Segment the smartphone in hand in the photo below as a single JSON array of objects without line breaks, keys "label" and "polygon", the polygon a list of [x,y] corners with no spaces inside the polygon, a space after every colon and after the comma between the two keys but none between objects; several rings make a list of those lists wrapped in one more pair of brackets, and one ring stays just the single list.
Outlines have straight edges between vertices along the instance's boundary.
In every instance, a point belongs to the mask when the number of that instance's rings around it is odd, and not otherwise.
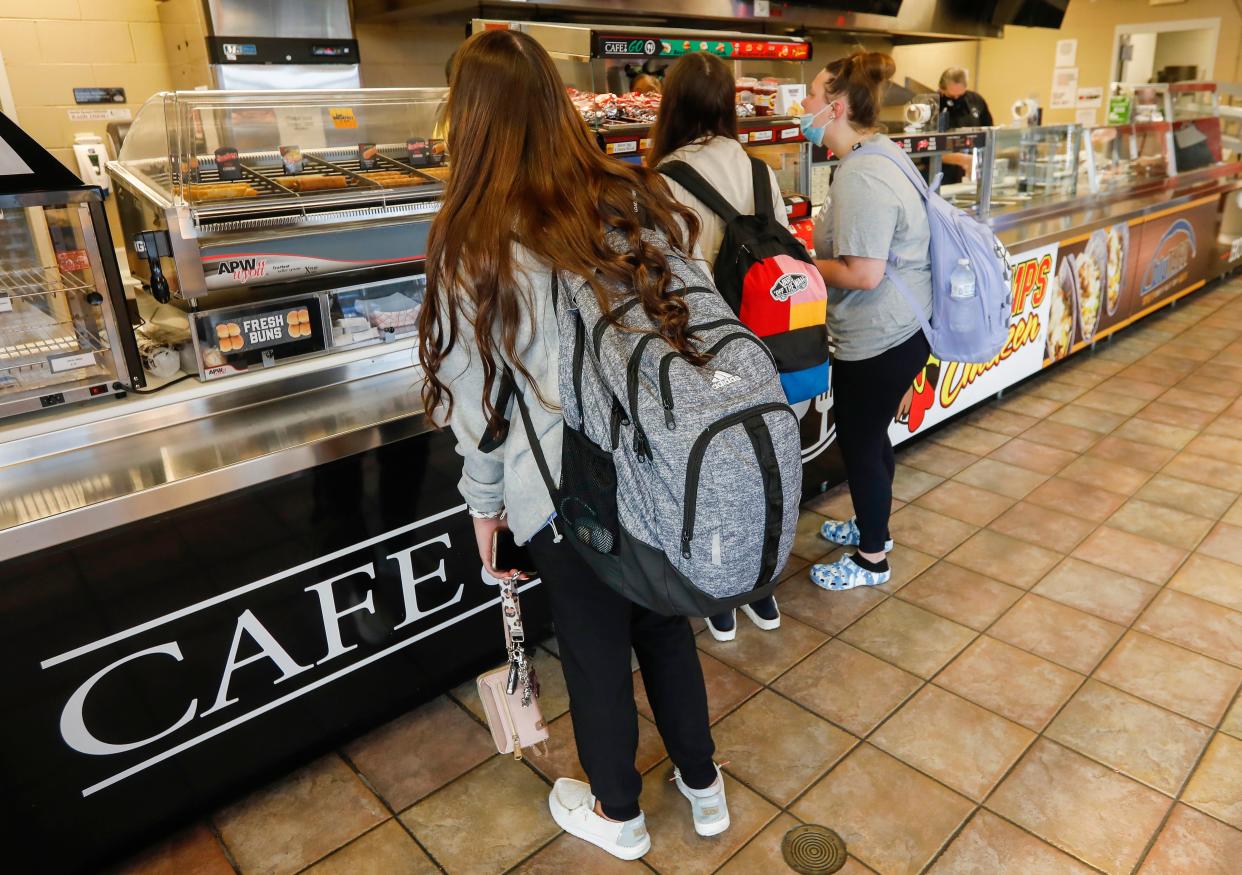
[{"label": "smartphone in hand", "polygon": [[517,544],[511,531],[506,528],[498,528],[493,533],[491,567],[499,572],[518,571],[528,576],[535,576],[537,572],[527,549]]}]

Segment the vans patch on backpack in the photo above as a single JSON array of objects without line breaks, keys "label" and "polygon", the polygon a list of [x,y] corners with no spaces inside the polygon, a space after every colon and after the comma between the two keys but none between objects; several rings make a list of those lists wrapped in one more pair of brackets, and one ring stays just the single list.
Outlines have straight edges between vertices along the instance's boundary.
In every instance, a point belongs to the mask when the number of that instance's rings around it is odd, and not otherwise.
[{"label": "vans patch on backpack", "polygon": [[783,274],[772,286],[769,291],[771,296],[775,301],[784,302],[799,293],[806,291],[809,286],[809,278],[804,274]]}]

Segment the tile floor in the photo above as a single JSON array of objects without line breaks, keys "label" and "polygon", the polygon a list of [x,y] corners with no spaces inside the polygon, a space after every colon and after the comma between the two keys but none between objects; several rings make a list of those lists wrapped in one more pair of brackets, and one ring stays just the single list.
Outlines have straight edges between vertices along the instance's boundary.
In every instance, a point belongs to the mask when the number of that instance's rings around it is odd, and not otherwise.
[{"label": "tile floor", "polygon": [[805,566],[832,554],[815,534],[824,515],[849,515],[849,495],[839,488],[808,503],[786,579],[777,593],[786,619],[779,633],[761,633],[743,619],[737,642],[723,645],[699,634],[715,736],[728,776],[733,829],[712,841],[694,836],[685,805],[666,781],[670,768],[641,691],[639,760],[654,848],[642,863],[622,864],[559,832],[545,811],[547,785],[558,775],[581,775],[554,640],[538,652],[553,740],[551,755],[519,763],[495,755],[468,683],[240,801],[123,865],[121,872],[268,875],[363,873],[781,872],[781,836],[800,821],[825,824],[843,835],[851,856],[847,873],[1237,873],[1242,871],[1242,388],[1242,282],[1234,281],[1186,300],[899,453],[892,582],[881,588],[829,595],[808,583]]}]

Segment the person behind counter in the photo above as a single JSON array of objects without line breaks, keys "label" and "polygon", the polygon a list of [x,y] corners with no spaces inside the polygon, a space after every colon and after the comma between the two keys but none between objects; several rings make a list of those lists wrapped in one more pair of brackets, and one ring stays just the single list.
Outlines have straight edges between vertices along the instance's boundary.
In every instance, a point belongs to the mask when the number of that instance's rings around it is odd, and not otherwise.
[{"label": "person behind counter", "polygon": [[[739,213],[750,216],[756,213],[751,162],[737,138],[736,89],[733,73],[721,58],[697,51],[680,57],[668,70],[658,118],[654,126],[646,161],[651,168],[665,161],[681,161],[691,166]],[[694,211],[700,222],[699,248],[709,276],[712,272],[725,232],[724,220],[675,180],[666,180],[675,200]],[[758,628],[772,631],[780,626],[780,615],[775,599],[769,596],[741,608]],[[734,610],[707,619],[710,633],[719,641],[733,640],[736,635],[736,618]],[[780,224],[789,226],[776,175],[769,169],[772,209]]]},{"label": "person behind counter", "polygon": [[859,548],[832,563],[812,566],[811,580],[820,587],[833,591],[884,584],[891,576],[886,554],[893,547],[888,530],[895,462],[888,430],[904,394],[927,361],[930,349],[917,316],[885,273],[890,255],[897,257],[897,269],[929,319],[932,311],[929,226],[922,197],[897,165],[883,155],[851,155],[861,144],[876,144],[904,161],[909,160],[889,138],[877,131],[882,84],[893,74],[893,59],[882,53],[858,53],[830,64],[812,81],[800,123],[807,139],[843,157],[832,179],[828,201],[816,217],[815,242],[819,268],[829,288],[828,326],[836,347],[831,371],[837,434],[856,516],[846,521],[829,520],[821,526],[821,535],[832,543]]},{"label": "person behind counter", "polygon": [[[488,454],[477,449],[492,415],[500,363],[512,367],[554,479],[558,479],[563,435],[558,380],[558,322],[551,289],[554,270],[633,288],[668,342],[678,350],[693,352],[687,329],[689,311],[679,297],[665,293],[671,266],[656,246],[619,255],[607,242],[605,232],[617,228],[632,239],[641,233],[636,214],[681,253],[693,253],[698,224],[693,212],[674,202],[656,172],[604,156],[579,118],[546,51],[528,35],[510,29],[476,33],[459,48],[448,99],[449,139],[454,169],[429,234],[426,296],[420,316],[420,359],[426,374],[422,401],[437,423],[450,423],[465,461],[459,488],[472,514],[481,561],[492,577],[507,577],[511,570],[490,568],[490,543],[496,529],[510,526],[516,542],[526,544],[550,597],[579,757],[590,784],[560,777],[552,788],[548,805],[558,826],[622,859],[638,859],[651,847],[639,801],[642,779],[635,767],[639,728],[630,661],[635,651],[659,731],[674,764],[677,787],[689,800],[697,832],[714,836],[729,827],[723,779],[715,763],[703,676],[689,620],[656,614],[626,600],[601,582],[556,529],[555,510],[522,427],[511,428],[501,446]],[[601,288],[594,287],[602,309],[611,310]]]},{"label": "person behind counter", "polygon": [[[994,122],[986,101],[976,92],[968,90],[968,74],[963,68],[949,67],[942,72],[939,82],[940,112],[946,119],[946,130],[993,126]],[[943,183],[947,185],[961,182],[971,171],[971,155],[956,153],[945,153],[942,157]]]}]

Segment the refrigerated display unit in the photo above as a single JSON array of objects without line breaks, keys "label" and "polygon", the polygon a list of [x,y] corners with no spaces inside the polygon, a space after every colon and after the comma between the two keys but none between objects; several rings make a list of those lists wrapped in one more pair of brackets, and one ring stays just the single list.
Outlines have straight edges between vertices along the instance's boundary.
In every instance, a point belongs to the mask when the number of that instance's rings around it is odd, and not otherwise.
[{"label": "refrigerated display unit", "polygon": [[111,398],[144,384],[104,210],[102,190],[82,182],[8,118],[0,114],[0,419],[86,400]]}]

